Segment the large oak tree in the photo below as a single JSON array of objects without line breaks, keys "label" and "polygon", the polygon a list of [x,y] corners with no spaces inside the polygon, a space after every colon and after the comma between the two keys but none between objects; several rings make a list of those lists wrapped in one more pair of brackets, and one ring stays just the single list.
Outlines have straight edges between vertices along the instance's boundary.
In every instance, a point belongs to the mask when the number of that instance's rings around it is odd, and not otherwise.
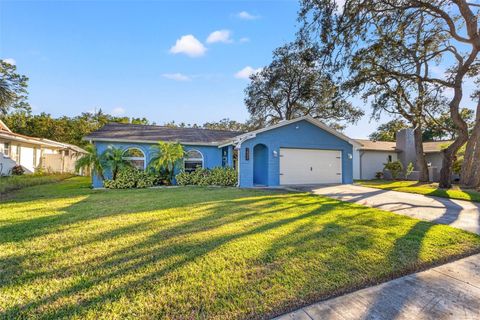
[{"label": "large oak tree", "polygon": [[341,122],[354,123],[363,115],[363,111],[355,107],[345,99],[339,87],[332,79],[326,70],[319,63],[322,53],[316,46],[305,46],[298,42],[285,44],[273,52],[273,60],[269,65],[251,76],[251,82],[245,91],[246,95],[245,102],[252,119],[254,126],[265,126],[302,116],[308,115],[325,122],[338,128],[342,127]]},{"label": "large oak tree", "polygon": [[[451,181],[452,165],[458,150],[468,141],[467,148],[467,154],[469,148],[475,150],[477,143],[472,141],[477,135],[476,130],[480,130],[480,126],[469,136],[467,123],[462,117],[460,105],[464,94],[463,82],[468,78],[478,76],[478,72],[480,45],[480,31],[478,18],[480,11],[480,6],[477,2],[462,0],[346,0],[345,5],[339,8],[334,0],[303,0],[300,16],[305,22],[304,31],[311,35],[316,35],[324,47],[333,58],[332,63],[337,66],[350,65],[351,59],[359,50],[363,49],[367,39],[378,39],[377,28],[387,28],[392,25],[396,27],[396,33],[401,34],[412,22],[412,17],[422,18],[429,22],[420,32],[430,32],[435,29],[436,39],[435,46],[431,47],[429,54],[436,58],[428,63],[428,68],[432,69],[440,60],[444,64],[449,64],[447,71],[444,76],[409,73],[399,72],[398,76],[415,80],[419,80],[451,90],[454,94],[448,102],[448,109],[456,130],[456,140],[444,150],[440,186],[445,187],[451,187]],[[462,173],[462,179],[471,174],[466,169]]]}]

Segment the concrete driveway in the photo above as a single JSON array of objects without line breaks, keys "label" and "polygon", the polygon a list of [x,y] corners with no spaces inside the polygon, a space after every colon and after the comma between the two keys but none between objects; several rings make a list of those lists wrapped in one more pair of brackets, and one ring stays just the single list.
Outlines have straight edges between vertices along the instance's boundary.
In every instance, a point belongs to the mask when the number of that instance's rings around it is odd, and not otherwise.
[{"label": "concrete driveway", "polygon": [[[480,253],[470,257],[424,271],[406,276],[381,284],[328,300],[322,301],[277,318],[279,320],[315,320],[326,319],[330,320],[381,319],[407,319],[411,320],[424,319],[480,319]],[[304,186],[296,188],[305,191],[310,191],[317,194],[381,209],[437,223],[446,224],[472,232],[480,234],[480,205],[472,202],[375,189],[353,185],[337,185],[335,186]]]},{"label": "concrete driveway", "polygon": [[295,188],[303,191],[307,191],[317,194],[345,201],[351,202],[392,212],[404,215],[441,224],[446,224],[475,233],[480,234],[480,204],[461,200],[457,200],[393,191],[383,190],[354,185],[336,185],[332,186],[300,186]]}]

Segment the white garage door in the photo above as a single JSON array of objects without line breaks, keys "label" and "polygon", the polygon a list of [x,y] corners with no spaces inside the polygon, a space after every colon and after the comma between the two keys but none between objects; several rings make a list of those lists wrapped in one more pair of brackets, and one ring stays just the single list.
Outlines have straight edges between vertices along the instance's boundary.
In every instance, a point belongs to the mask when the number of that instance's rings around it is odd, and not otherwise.
[{"label": "white garage door", "polygon": [[331,150],[301,149],[280,148],[280,185],[297,184],[311,184],[342,183],[342,166],[341,151]]}]

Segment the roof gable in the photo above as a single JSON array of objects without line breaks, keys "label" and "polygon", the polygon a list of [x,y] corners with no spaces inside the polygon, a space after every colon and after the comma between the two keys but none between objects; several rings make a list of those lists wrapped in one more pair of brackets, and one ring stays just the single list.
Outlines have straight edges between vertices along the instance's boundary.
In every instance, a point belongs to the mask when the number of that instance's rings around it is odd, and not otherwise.
[{"label": "roof gable", "polygon": [[5,123],[1,120],[0,121],[0,131],[3,131],[12,132]]},{"label": "roof gable", "polygon": [[272,130],[292,124],[302,121],[306,121],[323,130],[351,144],[356,147],[361,147],[361,144],[354,140],[348,137],[342,133],[328,126],[322,122],[310,116],[305,116],[294,119],[282,121],[277,124],[260,129],[243,134],[238,136],[232,141],[229,143],[236,143],[247,140],[253,138],[258,134],[268,131]]}]

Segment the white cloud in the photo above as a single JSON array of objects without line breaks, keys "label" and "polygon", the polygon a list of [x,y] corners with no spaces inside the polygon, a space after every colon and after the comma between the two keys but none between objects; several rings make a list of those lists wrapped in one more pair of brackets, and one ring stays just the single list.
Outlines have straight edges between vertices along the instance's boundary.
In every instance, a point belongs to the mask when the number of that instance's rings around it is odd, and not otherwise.
[{"label": "white cloud", "polygon": [[122,107],[117,107],[113,109],[112,112],[113,115],[117,116],[125,114],[126,110]]},{"label": "white cloud", "polygon": [[2,61],[11,65],[16,65],[16,60],[12,58],[6,58],[1,60],[4,60]]},{"label": "white cloud", "polygon": [[162,74],[162,78],[163,77],[167,79],[178,81],[190,81],[191,79],[191,77],[187,75],[180,73],[164,73],[166,74]]},{"label": "white cloud", "polygon": [[231,38],[231,32],[228,30],[222,29],[224,30],[218,30],[213,32],[207,37],[206,42],[209,43],[215,43],[219,42],[224,43],[232,43],[233,41]]},{"label": "white cloud", "polygon": [[252,74],[260,72],[262,69],[263,68],[259,68],[255,69],[250,66],[246,66],[246,67],[236,73],[235,73],[234,77],[240,79],[249,79],[249,78]]},{"label": "white cloud", "polygon": [[255,15],[254,15],[246,11],[240,11],[236,16],[241,19],[246,20],[254,20],[259,18],[261,16]]},{"label": "white cloud", "polygon": [[196,57],[203,56],[207,49],[200,41],[190,34],[191,35],[185,35],[176,41],[175,45],[171,47],[170,52],[176,54],[182,53],[188,56],[192,57]]},{"label": "white cloud", "polygon": [[250,42],[250,38],[246,37],[243,37],[239,39],[239,42],[242,43]]}]

